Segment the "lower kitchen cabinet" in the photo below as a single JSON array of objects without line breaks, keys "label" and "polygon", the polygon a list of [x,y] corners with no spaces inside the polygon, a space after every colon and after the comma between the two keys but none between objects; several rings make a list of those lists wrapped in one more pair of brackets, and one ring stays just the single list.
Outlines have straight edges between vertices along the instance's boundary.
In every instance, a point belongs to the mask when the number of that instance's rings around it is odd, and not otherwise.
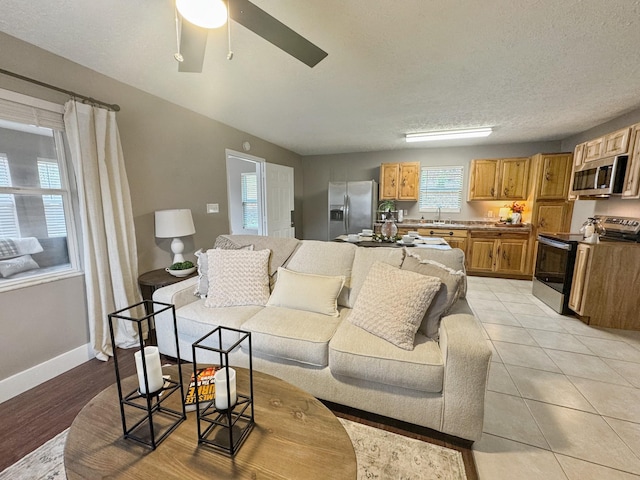
[{"label": "lower kitchen cabinet", "polygon": [[527,278],[527,253],[529,241],[529,232],[521,233],[489,232],[483,231],[471,232],[468,240],[467,259],[467,270],[469,274],[485,275],[490,276],[513,278]]},{"label": "lower kitchen cabinet", "polygon": [[592,326],[640,330],[639,304],[637,286],[640,282],[640,245],[620,242],[608,242],[597,244],[578,244],[576,259],[569,302],[569,308],[575,312],[582,321]]}]

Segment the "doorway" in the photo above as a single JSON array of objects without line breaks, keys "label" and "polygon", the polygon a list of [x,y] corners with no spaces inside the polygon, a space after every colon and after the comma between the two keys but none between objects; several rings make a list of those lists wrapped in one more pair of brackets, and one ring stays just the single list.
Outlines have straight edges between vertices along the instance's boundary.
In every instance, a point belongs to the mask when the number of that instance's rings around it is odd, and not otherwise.
[{"label": "doorway", "polygon": [[229,224],[231,234],[258,235],[265,235],[281,237],[295,237],[295,229],[293,222],[294,200],[294,169],[290,167],[268,163],[264,159],[243,153],[227,150],[226,157]]}]

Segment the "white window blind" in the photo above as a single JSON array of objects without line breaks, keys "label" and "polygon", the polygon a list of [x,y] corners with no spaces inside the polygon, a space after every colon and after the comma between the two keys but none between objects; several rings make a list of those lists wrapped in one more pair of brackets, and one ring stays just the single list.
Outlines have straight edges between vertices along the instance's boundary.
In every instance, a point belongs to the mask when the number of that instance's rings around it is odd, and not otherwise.
[{"label": "white window blind", "polygon": [[[45,218],[49,237],[58,237],[67,235],[66,225],[63,201],[62,195],[46,194],[42,196],[45,213]],[[38,159],[37,163],[41,188],[46,189],[56,189],[60,190],[62,187],[59,167],[57,161],[45,159]]]},{"label": "white window blind", "polygon": [[242,173],[241,176],[242,203],[243,217],[243,228],[251,230],[258,229],[259,227],[258,217],[257,180],[257,173]]},{"label": "white window blind", "polygon": [[[19,227],[14,198],[13,194],[4,194],[0,193],[0,237],[20,237]],[[12,185],[8,162],[7,158],[5,154],[0,154],[0,187],[11,187]]]},{"label": "white window blind", "polygon": [[431,212],[436,211],[457,213],[461,211],[463,176],[463,166],[452,166],[450,167],[422,167],[420,179],[419,210],[422,212]]}]

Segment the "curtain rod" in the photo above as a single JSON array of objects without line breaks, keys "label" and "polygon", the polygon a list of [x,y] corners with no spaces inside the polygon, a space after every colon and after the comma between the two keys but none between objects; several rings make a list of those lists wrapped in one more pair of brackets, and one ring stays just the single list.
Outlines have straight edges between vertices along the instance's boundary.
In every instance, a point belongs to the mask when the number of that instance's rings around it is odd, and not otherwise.
[{"label": "curtain rod", "polygon": [[66,94],[74,98],[78,98],[90,104],[99,105],[103,106],[111,110],[116,112],[120,111],[120,106],[116,104],[111,104],[67,90],[42,82],[16,73],[0,68],[0,73],[40,86]]}]

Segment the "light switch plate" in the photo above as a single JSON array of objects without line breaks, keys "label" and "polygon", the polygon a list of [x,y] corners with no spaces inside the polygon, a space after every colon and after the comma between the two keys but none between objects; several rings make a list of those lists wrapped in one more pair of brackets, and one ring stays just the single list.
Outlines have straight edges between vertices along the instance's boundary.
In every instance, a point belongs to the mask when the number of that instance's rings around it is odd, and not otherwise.
[{"label": "light switch plate", "polygon": [[219,204],[215,203],[216,204],[208,204],[206,205],[207,209],[207,213],[219,213]]}]

